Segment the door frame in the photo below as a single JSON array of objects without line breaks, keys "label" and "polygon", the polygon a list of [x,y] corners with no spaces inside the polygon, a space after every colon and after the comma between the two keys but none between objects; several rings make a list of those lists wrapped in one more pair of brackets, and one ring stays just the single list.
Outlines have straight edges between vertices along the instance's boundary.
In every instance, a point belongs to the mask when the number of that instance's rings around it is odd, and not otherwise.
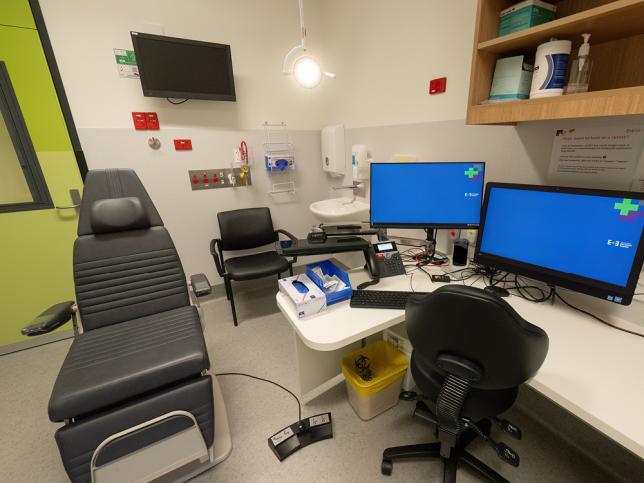
[{"label": "door frame", "polygon": [[84,183],[87,174],[88,168],[84,154],[80,142],[61,76],[59,71],[42,12],[40,7],[39,0],[28,0],[32,13],[43,50],[63,116],[76,160],[81,177]]}]

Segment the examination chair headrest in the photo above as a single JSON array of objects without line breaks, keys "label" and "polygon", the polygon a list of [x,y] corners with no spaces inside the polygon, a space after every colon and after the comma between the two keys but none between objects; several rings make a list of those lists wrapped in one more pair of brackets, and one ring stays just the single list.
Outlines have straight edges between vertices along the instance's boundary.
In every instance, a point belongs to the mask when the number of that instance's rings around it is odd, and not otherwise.
[{"label": "examination chair headrest", "polygon": [[78,235],[100,234],[148,228],[152,226],[163,226],[163,221],[134,170],[128,169],[89,170],[86,178],[80,212],[78,228]]}]

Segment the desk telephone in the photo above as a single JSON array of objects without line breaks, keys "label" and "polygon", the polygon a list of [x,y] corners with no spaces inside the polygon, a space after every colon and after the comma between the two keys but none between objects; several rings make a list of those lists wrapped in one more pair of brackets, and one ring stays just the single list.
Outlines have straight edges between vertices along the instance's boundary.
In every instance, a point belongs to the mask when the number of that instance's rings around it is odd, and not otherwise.
[{"label": "desk telephone", "polygon": [[375,280],[382,278],[400,275],[404,275],[406,273],[404,265],[395,243],[392,241],[374,243],[368,250],[366,259],[367,259],[366,267],[372,279]]}]

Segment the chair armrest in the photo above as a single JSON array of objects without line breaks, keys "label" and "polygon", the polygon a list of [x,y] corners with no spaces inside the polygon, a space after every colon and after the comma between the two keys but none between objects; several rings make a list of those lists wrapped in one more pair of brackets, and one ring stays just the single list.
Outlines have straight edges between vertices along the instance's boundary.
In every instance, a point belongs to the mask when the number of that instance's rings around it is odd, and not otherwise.
[{"label": "chair armrest", "polygon": [[216,238],[211,240],[210,247],[210,251],[217,269],[218,274],[222,277],[225,275],[225,271],[223,267],[223,256],[221,246],[221,239]]},{"label": "chair armrest", "polygon": [[[298,239],[292,234],[286,230],[284,229],[278,229],[274,232],[278,235],[278,239],[280,233],[283,234],[295,243]],[[290,262],[292,266],[292,264],[297,262],[297,256],[295,255],[289,255],[289,257],[293,260]]]},{"label": "chair armrest", "polygon": [[67,301],[52,306],[40,314],[33,320],[31,324],[21,329],[21,333],[26,336],[34,336],[48,333],[60,327],[66,323],[71,319],[74,312],[75,301]]},{"label": "chair armrest", "polygon": [[293,241],[297,241],[297,238],[292,234],[286,230],[282,229],[278,229],[277,228],[276,233],[281,233],[283,234]]}]

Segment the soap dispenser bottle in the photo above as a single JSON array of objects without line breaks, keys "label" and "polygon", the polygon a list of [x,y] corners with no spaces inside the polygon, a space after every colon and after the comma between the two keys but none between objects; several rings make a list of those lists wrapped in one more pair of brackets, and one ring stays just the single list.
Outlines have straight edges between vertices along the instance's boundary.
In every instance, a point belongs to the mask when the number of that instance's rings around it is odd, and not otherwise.
[{"label": "soap dispenser bottle", "polygon": [[573,60],[570,70],[568,82],[564,92],[566,94],[570,94],[586,92],[587,93],[592,66],[592,61],[589,57],[590,48],[589,39],[591,35],[590,33],[584,33],[582,36],[584,40],[583,44],[580,46],[577,59]]}]

